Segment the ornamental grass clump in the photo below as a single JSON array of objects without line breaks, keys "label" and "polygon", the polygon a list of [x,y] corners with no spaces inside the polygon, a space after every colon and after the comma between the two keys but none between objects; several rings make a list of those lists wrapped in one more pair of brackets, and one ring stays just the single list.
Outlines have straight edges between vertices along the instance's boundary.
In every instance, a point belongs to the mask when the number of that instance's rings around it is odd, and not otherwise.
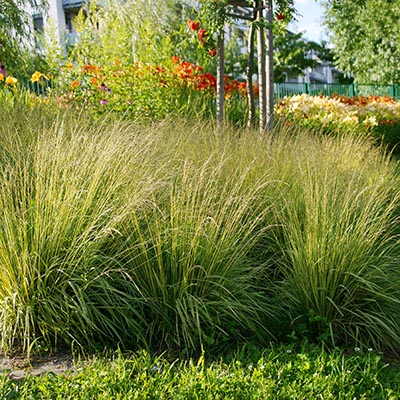
[{"label": "ornamental grass clump", "polygon": [[188,159],[183,160],[168,183],[166,190],[158,199],[154,199],[151,207],[131,214],[125,228],[121,232],[123,238],[112,251],[139,292],[136,301],[142,312],[142,328],[150,344],[154,347],[197,349],[201,347],[220,346],[230,338],[237,340],[241,338],[262,339],[267,336],[269,327],[265,325],[265,315],[269,315],[269,299],[264,296],[258,285],[264,272],[262,266],[254,264],[248,255],[268,226],[264,226],[267,210],[260,198],[266,183],[261,181],[250,188],[245,182],[250,170],[228,169],[224,154],[212,154],[201,166]]},{"label": "ornamental grass clump", "polygon": [[[74,341],[79,345],[93,346],[95,342],[121,341],[124,330],[133,331],[135,321],[126,317],[130,304],[126,294],[119,291],[120,281],[124,279],[121,270],[109,266],[105,261],[104,243],[110,238],[118,236],[118,225],[131,207],[146,198],[146,193],[152,190],[153,181],[149,174],[157,169],[148,170],[148,174],[140,174],[146,163],[141,157],[146,153],[146,138],[140,141],[132,125],[129,132],[118,124],[92,126],[82,118],[60,118],[54,121],[50,119],[38,128],[36,135],[27,127],[25,131],[8,130],[1,140],[1,151],[7,155],[10,138],[14,137],[15,146],[11,156],[3,157],[0,173],[1,186],[0,193],[1,214],[0,243],[0,296],[1,350],[28,350],[33,343],[51,346],[68,344]],[[129,204],[122,201],[125,191],[130,191]],[[24,133],[31,135],[30,140],[23,140]]]},{"label": "ornamental grass clump", "polygon": [[365,343],[398,350],[400,346],[399,297],[398,203],[400,191],[395,167],[379,150],[358,138],[319,137],[305,133],[280,131],[272,143],[261,139],[257,132],[217,131],[212,125],[188,120],[178,120],[147,124],[76,115],[67,110],[36,113],[44,104],[31,108],[21,105],[0,116],[0,350],[28,350],[38,345],[54,349],[58,346],[77,346],[91,350],[105,346],[135,349],[144,346],[156,351],[181,351],[188,355],[207,348],[217,352],[242,342],[267,343],[275,332],[280,339],[291,333],[316,340]]},{"label": "ornamental grass clump", "polygon": [[295,334],[329,342],[348,343],[353,341],[398,349],[400,328],[397,316],[400,311],[400,294],[398,265],[399,257],[398,223],[399,181],[395,173],[395,167],[378,150],[359,140],[344,138],[339,140],[323,139],[308,145],[303,141],[295,141],[295,146],[285,150],[292,155],[287,161],[292,169],[292,176],[287,181],[287,187],[282,191],[280,199],[282,206],[277,216],[281,224],[278,240],[283,254],[278,267],[281,277],[277,283],[277,296],[292,321],[291,328]]},{"label": "ornamental grass clump", "polygon": [[34,346],[79,346],[90,349],[105,345],[132,348],[148,345],[159,350],[183,348],[190,352],[211,345],[220,345],[246,337],[265,338],[269,332],[264,317],[269,314],[268,300],[257,287],[262,269],[253,263],[248,253],[267,228],[264,217],[268,210],[261,206],[260,198],[268,182],[259,179],[248,187],[249,176],[256,173],[250,164],[231,169],[237,155],[229,156],[225,148],[227,141],[212,136],[209,129],[182,124],[180,130],[170,123],[145,127],[130,123],[99,121],[95,124],[84,116],[59,115],[56,119],[50,114],[38,118],[38,129],[24,128],[12,119],[8,119],[9,129],[4,129],[0,147],[2,153],[0,202],[2,211],[0,218],[0,329],[2,351],[15,350],[29,351]]}]

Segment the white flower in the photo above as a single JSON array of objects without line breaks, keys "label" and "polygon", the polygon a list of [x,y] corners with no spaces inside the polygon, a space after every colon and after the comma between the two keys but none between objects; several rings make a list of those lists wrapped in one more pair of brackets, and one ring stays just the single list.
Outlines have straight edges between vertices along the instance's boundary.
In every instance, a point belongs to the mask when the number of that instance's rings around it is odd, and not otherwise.
[{"label": "white flower", "polygon": [[371,126],[371,127],[379,125],[378,124],[378,122],[375,116],[370,116],[366,118],[365,118],[363,122],[364,125]]}]

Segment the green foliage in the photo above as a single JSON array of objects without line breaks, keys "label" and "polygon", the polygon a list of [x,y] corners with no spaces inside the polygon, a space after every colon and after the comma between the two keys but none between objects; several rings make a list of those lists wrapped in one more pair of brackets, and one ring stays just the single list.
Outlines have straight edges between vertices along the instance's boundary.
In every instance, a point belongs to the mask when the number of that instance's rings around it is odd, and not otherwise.
[{"label": "green foliage", "polygon": [[263,351],[257,351],[234,355],[231,361],[211,361],[203,354],[199,359],[168,361],[161,357],[152,357],[145,352],[129,355],[109,354],[94,358],[88,362],[77,363],[75,372],[68,373],[67,376],[51,374],[39,377],[28,376],[25,380],[11,381],[4,377],[0,377],[0,394],[2,398],[13,399],[46,399],[63,398],[84,399],[126,399],[130,398],[151,399],[285,399],[297,399],[314,398],[351,400],[355,398],[395,400],[400,395],[398,371],[384,363],[374,352],[345,355],[339,350],[329,353],[317,347],[305,346],[297,351],[287,347],[269,348]]},{"label": "green foliage", "polygon": [[94,1],[82,9],[75,21],[75,28],[78,38],[76,43],[71,49],[71,58],[79,64],[97,64],[108,65],[118,59],[125,64],[136,62],[153,63],[158,63],[170,58],[172,51],[172,46],[165,32],[168,28],[169,19],[165,17],[170,9],[170,2],[154,2],[150,4],[143,0],[131,0],[127,1],[109,0],[99,7]]},{"label": "green foliage", "polygon": [[400,53],[397,45],[399,38],[400,5],[398,1],[376,0],[364,0],[360,1],[348,0],[340,1],[325,1],[326,11],[326,24],[330,33],[330,39],[337,64],[339,68],[346,72],[353,72],[356,82],[385,84],[396,83],[400,81],[399,69]]},{"label": "green foliage", "polygon": [[27,41],[32,32],[30,28],[31,24],[31,16],[26,10],[30,8],[40,10],[44,9],[45,1],[26,0],[0,0],[0,60],[12,74],[22,77],[31,67],[39,62],[40,58],[31,47],[27,45]]},{"label": "green foliage", "polygon": [[[294,33],[284,30],[280,30],[275,32],[274,41],[274,82],[284,82],[287,77],[292,78],[304,74],[304,70],[310,67],[312,68],[316,66],[321,62],[327,61],[331,58],[330,51],[326,46],[326,43],[319,44],[312,41],[308,41],[304,39],[302,33]],[[311,52],[321,60],[309,59],[309,53]]]}]

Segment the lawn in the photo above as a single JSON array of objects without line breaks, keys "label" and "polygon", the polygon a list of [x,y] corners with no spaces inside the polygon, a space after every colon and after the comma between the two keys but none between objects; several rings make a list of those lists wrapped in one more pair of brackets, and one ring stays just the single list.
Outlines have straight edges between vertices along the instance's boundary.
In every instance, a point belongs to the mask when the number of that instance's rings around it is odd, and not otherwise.
[{"label": "lawn", "polygon": [[225,359],[213,360],[204,355],[187,361],[180,359],[169,361],[163,357],[153,357],[144,351],[132,354],[111,353],[93,357],[89,360],[75,362],[74,371],[59,375],[51,373],[37,377],[29,375],[25,380],[10,380],[0,376],[0,395],[2,399],[241,399],[352,399],[398,399],[400,395],[400,380],[397,368],[392,367],[373,351],[345,353],[339,348],[328,352],[320,347],[307,345],[296,349],[292,346],[267,346],[264,350],[246,349],[245,347]]}]

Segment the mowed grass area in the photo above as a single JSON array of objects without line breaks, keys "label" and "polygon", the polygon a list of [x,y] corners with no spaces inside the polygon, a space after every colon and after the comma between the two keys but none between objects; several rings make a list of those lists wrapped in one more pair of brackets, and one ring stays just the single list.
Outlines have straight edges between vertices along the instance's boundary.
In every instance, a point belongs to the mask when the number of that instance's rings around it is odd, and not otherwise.
[{"label": "mowed grass area", "polygon": [[23,380],[12,381],[0,376],[0,395],[2,399],[180,399],[240,399],[244,400],[273,399],[350,399],[396,400],[400,395],[400,381],[398,369],[382,362],[381,357],[373,352],[345,354],[338,349],[328,352],[320,347],[307,345],[299,348],[266,346],[266,350],[260,351],[243,349],[226,359],[212,360],[203,355],[197,358],[185,361],[181,360],[169,361],[162,357],[151,357],[146,351],[128,355],[117,353],[103,354],[85,362],[78,361],[73,372],[62,375],[49,374],[38,377],[29,376]]},{"label": "mowed grass area", "polygon": [[[92,352],[113,349],[140,351],[135,357],[106,356],[66,377],[29,378],[21,383],[2,378],[3,398],[211,398],[391,398],[398,398],[398,385],[393,370],[378,361],[376,353],[389,351],[396,356],[400,348],[399,196],[400,188],[397,165],[379,149],[361,138],[321,137],[297,130],[279,130],[273,142],[260,138],[258,132],[230,129],[219,131],[211,124],[181,119],[145,124],[107,119],[94,120],[89,115],[55,111],[43,104],[32,109],[16,104],[0,116],[0,351],[30,353],[61,348]],[[287,345],[247,357],[237,354],[233,360],[218,361],[235,348],[264,349],[281,342]],[[330,353],[318,347],[294,348],[304,341],[344,350]],[[165,354],[170,362],[139,353],[143,348],[150,354]],[[355,347],[363,354],[352,355]]]}]

